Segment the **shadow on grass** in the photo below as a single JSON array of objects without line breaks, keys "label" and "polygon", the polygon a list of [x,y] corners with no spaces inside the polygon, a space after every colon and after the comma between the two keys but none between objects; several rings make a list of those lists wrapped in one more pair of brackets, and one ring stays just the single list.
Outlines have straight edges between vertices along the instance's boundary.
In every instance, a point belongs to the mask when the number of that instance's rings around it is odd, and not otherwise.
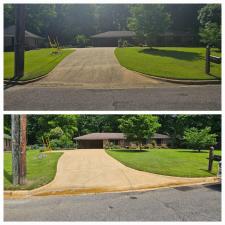
[{"label": "shadow on grass", "polygon": [[140,50],[138,51],[141,53],[152,55],[155,55],[163,57],[169,57],[174,58],[180,60],[185,60],[192,61],[202,59],[204,59],[200,53],[188,52],[181,51],[169,50],[165,50],[152,48],[149,48]]},{"label": "shadow on grass", "polygon": [[185,153],[206,153],[210,152],[206,150],[201,150],[200,152],[197,150],[183,150],[179,151],[178,149],[178,152]]},{"label": "shadow on grass", "polygon": [[12,175],[10,175],[5,169],[4,172],[4,176],[11,184],[12,182]]},{"label": "shadow on grass", "polygon": [[129,152],[133,153],[142,152],[149,152],[146,150],[135,150],[123,149],[119,150],[121,149],[115,149],[111,150],[107,150],[110,152],[110,151],[117,152]]}]

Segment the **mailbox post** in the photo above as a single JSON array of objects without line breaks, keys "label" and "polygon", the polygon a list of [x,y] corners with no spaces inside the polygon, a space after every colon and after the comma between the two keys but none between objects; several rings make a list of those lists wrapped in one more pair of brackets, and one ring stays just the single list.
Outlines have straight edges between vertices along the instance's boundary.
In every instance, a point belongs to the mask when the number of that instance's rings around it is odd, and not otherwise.
[{"label": "mailbox post", "polygon": [[210,47],[211,46],[207,45],[206,50],[206,57],[205,72],[206,74],[210,74]]},{"label": "mailbox post", "polygon": [[209,156],[208,171],[211,172],[212,170],[213,163],[214,157],[214,147],[212,146],[210,147]]}]

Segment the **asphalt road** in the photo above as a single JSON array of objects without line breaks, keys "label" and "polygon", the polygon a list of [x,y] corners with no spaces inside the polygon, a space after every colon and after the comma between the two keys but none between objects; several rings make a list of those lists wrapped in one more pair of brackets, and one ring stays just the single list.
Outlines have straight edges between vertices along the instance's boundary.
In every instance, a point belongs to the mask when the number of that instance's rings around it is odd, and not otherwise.
[{"label": "asphalt road", "polygon": [[183,187],[157,190],[144,192],[99,194],[94,195],[59,197],[49,197],[35,198],[23,200],[5,200],[4,205],[4,220],[7,221],[221,221],[221,189],[220,185],[209,185],[207,186]]},{"label": "asphalt road", "polygon": [[221,85],[214,85],[172,86],[168,86],[145,88],[117,89],[80,89],[69,86],[46,87],[29,85],[27,86],[16,86],[8,88],[4,91],[4,110],[33,110],[37,111],[46,110],[59,110],[63,111],[68,110],[143,110],[166,110],[170,111],[177,110],[188,110],[192,111],[199,110],[221,110]]}]

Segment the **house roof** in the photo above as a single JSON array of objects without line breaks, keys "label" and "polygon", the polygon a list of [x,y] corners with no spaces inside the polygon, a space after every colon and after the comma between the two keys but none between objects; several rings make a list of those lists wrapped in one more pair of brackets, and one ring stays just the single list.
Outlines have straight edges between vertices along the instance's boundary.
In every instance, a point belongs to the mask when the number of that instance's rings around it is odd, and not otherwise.
[{"label": "house roof", "polygon": [[101,33],[94,35],[91,36],[91,38],[118,38],[129,37],[133,37],[135,36],[135,32],[131,31],[106,31],[108,32]]},{"label": "house roof", "polygon": [[[4,36],[7,37],[14,37],[15,35],[15,25],[11,25],[13,26],[10,26],[4,29]],[[40,36],[30,32],[26,30],[25,31],[25,37],[28,37],[40,39],[44,39],[44,38]]]},{"label": "house roof", "polygon": [[10,139],[11,141],[11,136],[7,134],[4,134],[4,139]]},{"label": "house roof", "polygon": [[164,139],[171,138],[167,135],[157,133],[155,133],[152,138],[157,139]]},{"label": "house roof", "polygon": [[119,139],[117,140],[126,139],[125,135],[122,133],[91,133],[89,134],[88,134],[74,138],[76,140],[107,140],[114,139],[112,140]]},{"label": "house roof", "polygon": [[[111,140],[109,139],[113,140],[117,140],[115,139],[121,140],[125,140],[126,138],[125,134],[123,133],[92,133],[88,134],[74,138],[76,140]],[[155,139],[162,139],[171,138],[167,135],[165,135],[156,133],[150,138]]]}]

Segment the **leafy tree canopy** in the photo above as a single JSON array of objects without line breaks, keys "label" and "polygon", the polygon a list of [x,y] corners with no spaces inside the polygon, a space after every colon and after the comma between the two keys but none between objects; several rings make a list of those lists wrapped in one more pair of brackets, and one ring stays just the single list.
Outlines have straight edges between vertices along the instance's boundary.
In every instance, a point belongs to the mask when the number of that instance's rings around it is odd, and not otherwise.
[{"label": "leafy tree canopy", "polygon": [[119,127],[129,140],[133,141],[138,142],[141,150],[141,146],[142,142],[148,139],[155,134],[155,133],[160,126],[160,124],[158,122],[158,118],[157,116],[149,115],[135,115],[131,116],[125,116],[120,119],[119,118],[120,125]]},{"label": "leafy tree canopy", "polygon": [[203,149],[209,149],[210,146],[212,146],[216,145],[216,136],[218,135],[210,133],[211,132],[211,128],[209,127],[207,127],[199,131],[197,128],[193,128],[187,129],[184,133],[184,140],[186,143],[188,147],[201,151],[199,150]]}]

